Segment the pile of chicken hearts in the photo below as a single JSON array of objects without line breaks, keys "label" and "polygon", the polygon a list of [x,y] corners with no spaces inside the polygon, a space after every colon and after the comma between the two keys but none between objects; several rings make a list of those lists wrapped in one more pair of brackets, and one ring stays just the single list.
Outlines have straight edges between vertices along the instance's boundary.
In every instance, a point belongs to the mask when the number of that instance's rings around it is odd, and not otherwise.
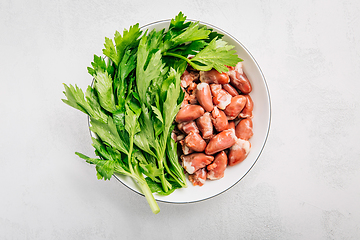
[{"label": "pile of chicken hearts", "polygon": [[240,62],[234,67],[228,67],[229,71],[225,73],[221,73],[213,69],[209,71],[197,71],[189,66],[181,77],[181,86],[185,94],[184,100],[178,113],[175,119],[177,126],[173,132],[172,138],[181,144],[181,164],[188,174],[188,178],[193,185],[202,186],[207,179],[214,180],[222,178],[227,167],[236,165],[243,161],[247,156],[251,147],[249,140],[253,134],[252,114],[253,108],[253,102],[249,94],[252,90],[251,84],[243,70],[242,62]]}]

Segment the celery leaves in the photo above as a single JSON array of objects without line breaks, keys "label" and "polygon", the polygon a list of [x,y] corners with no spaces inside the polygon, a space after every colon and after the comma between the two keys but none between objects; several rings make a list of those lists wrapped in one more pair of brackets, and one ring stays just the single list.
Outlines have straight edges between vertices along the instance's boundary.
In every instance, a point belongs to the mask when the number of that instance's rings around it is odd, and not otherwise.
[{"label": "celery leaves", "polygon": [[227,72],[228,70],[227,66],[232,66],[236,65],[239,61],[243,61],[236,55],[236,50],[232,50],[234,46],[229,45],[224,41],[220,39],[213,39],[210,43],[190,60],[192,66],[197,69],[203,71],[208,71],[214,68],[220,72]]},{"label": "celery leaves", "polygon": [[202,25],[198,22],[186,21],[186,17],[181,11],[175,18],[170,21],[168,29],[155,30],[142,32],[137,23],[121,33],[116,31],[113,39],[105,38],[103,53],[104,57],[95,55],[91,65],[87,70],[94,80],[92,85],[88,87],[85,93],[78,87],[64,84],[65,89],[63,102],[89,116],[90,129],[94,135],[92,142],[97,158],[89,157],[81,153],[75,153],[88,163],[95,165],[98,179],[108,180],[115,174],[130,176],[137,183],[147,200],[152,211],[157,214],[160,210],[152,193],[167,196],[179,188],[187,187],[186,179],[177,154],[177,144],[170,136],[174,126],[174,120],[185,95],[180,86],[180,78],[188,63],[197,70],[207,71],[213,68],[222,72],[227,71],[227,66],[234,66],[241,60],[236,54],[234,47],[222,40],[222,35]]},{"label": "celery leaves", "polygon": [[126,49],[133,46],[136,46],[138,39],[141,34],[141,31],[139,27],[139,24],[135,24],[129,28],[129,30],[124,29],[123,33],[123,37],[117,30],[115,33],[114,39],[115,43],[109,38],[106,37],[103,51],[104,55],[109,57],[115,64],[117,66],[120,62]]}]

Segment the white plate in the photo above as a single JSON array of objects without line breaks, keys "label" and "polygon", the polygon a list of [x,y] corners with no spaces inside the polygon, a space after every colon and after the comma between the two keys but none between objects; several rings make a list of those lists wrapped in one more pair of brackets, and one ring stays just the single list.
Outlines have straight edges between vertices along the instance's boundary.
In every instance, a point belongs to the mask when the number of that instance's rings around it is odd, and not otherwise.
[{"label": "white plate", "polygon": [[[188,180],[188,187],[176,190],[171,194],[167,196],[162,196],[154,194],[155,200],[170,203],[190,203],[205,200],[216,196],[226,191],[235,185],[249,172],[256,162],[260,155],[265,145],[269,131],[271,119],[271,108],[269,91],[264,77],[259,66],[248,50],[237,40],[229,34],[222,30],[212,25],[202,22],[199,23],[204,25],[224,35],[223,40],[234,46],[237,51],[238,55],[243,60],[243,68],[249,79],[252,85],[253,89],[250,94],[254,103],[253,116],[253,136],[250,140],[251,144],[251,149],[249,154],[243,162],[231,167],[229,165],[225,171],[225,175],[222,179],[213,181],[207,180],[203,186],[193,186]],[[127,187],[137,193],[143,195],[133,180],[129,177],[118,175],[114,176]],[[149,29],[150,30],[155,29],[160,30],[169,26],[170,20],[164,20],[148,24],[140,28],[143,30]]]}]

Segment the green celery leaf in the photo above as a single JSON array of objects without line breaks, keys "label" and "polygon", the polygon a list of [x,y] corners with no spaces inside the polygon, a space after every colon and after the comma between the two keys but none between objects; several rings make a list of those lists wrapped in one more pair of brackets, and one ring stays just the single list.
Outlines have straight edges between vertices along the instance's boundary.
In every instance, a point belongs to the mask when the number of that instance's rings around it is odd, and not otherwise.
[{"label": "green celery leaf", "polygon": [[140,115],[141,113],[141,107],[139,106],[139,102],[135,97],[135,92],[132,92],[132,96],[134,96],[134,97],[130,99],[127,103],[129,107],[135,114]]},{"label": "green celery leaf", "polygon": [[174,38],[179,35],[189,26],[191,22],[186,22],[185,24],[186,16],[181,12],[179,12],[179,13],[175,18],[171,20],[168,31],[166,33],[163,39],[164,42],[166,42],[171,39]]},{"label": "green celery leaf", "polygon": [[116,112],[113,112],[113,117],[116,124],[120,131],[123,131],[125,128],[125,104],[127,95],[131,94],[131,91],[133,78],[128,79],[130,73],[134,70],[135,66],[136,54],[133,54],[133,51],[129,50],[125,52],[123,58],[122,58],[118,68],[117,74],[114,80],[114,90],[116,105]]},{"label": "green celery leaf", "polygon": [[167,78],[164,79],[160,88],[160,100],[162,103],[165,102],[168,91],[170,84],[174,83],[176,81],[175,79],[175,75],[173,69],[175,68],[171,68],[167,77]]},{"label": "green celery leaf", "polygon": [[239,61],[243,61],[237,55],[235,50],[231,50],[234,46],[229,45],[224,41],[220,39],[219,40],[213,39],[208,45],[191,59],[189,63],[195,68],[202,71],[208,71],[214,68],[220,72],[227,72],[228,70],[227,66],[235,66]]},{"label": "green celery leaf", "polygon": [[[146,43],[148,51],[151,53],[154,53],[158,51],[159,49],[159,47],[162,43],[163,39],[164,29],[157,31],[154,29],[148,33],[147,38],[148,39]],[[148,55],[151,56],[151,55],[152,54]],[[148,59],[149,61],[149,58]],[[146,64],[145,65],[146,67]]]},{"label": "green celery leaf", "polygon": [[176,176],[179,179],[182,186],[185,187],[187,186],[186,177],[185,179],[184,171],[183,167],[180,165],[179,161],[179,157],[177,153],[177,143],[170,137],[169,136],[168,141],[166,148],[166,151],[169,161],[170,164],[168,164],[169,168]]},{"label": "green celery leaf", "polygon": [[178,111],[179,111],[179,107],[177,103],[180,93],[182,90],[180,86],[180,81],[181,73],[176,71],[175,69],[170,69],[170,73],[173,78],[174,78],[174,82],[170,84],[167,91],[167,95],[166,99],[163,104],[163,112],[164,124],[165,128],[164,131],[167,135],[169,132],[169,130]]},{"label": "green celery leaf", "polygon": [[76,155],[83,159],[87,162],[91,164],[95,164],[96,166],[97,173],[98,179],[110,180],[110,179],[114,173],[116,162],[112,160],[105,160],[101,159],[93,158],[88,157],[83,154],[76,152]]},{"label": "green celery leaf", "polygon": [[152,114],[152,110],[148,109],[145,104],[142,104],[141,107],[142,112],[141,113],[139,121],[141,126],[141,133],[142,131],[145,135],[148,142],[148,145],[154,147],[156,150],[157,143],[156,139],[154,135],[154,128]]},{"label": "green celery leaf", "polygon": [[138,23],[130,27],[129,30],[124,29],[123,33],[123,37],[119,32],[116,31],[114,40],[115,42],[117,52],[119,61],[119,63],[122,58],[126,49],[136,47],[139,41],[138,39],[140,36],[142,32],[139,27]]},{"label": "green celery leaf", "polygon": [[88,86],[85,95],[85,99],[86,97],[87,102],[92,110],[90,116],[98,120],[102,120],[100,121],[105,122],[107,121],[107,116],[101,108],[100,103],[99,105],[99,100],[96,94],[94,89],[90,86]]},{"label": "green celery leaf", "polygon": [[105,70],[106,68],[106,64],[104,59],[100,56],[100,57],[96,55],[94,55],[94,59],[92,63],[91,62],[92,68],[90,67],[86,68],[88,69],[88,73],[92,75],[93,77],[94,75],[98,69],[102,69]]},{"label": "green celery leaf", "polygon": [[139,115],[140,117],[140,112],[136,113],[133,112],[128,105],[126,105],[125,124],[125,130],[129,133],[130,137],[141,131],[140,125],[138,121]]},{"label": "green celery leaf", "polygon": [[92,118],[90,118],[90,130],[92,131],[99,136],[101,140],[110,146],[126,154],[128,154],[128,144],[121,139],[117,131],[116,125],[110,115],[108,118],[107,123],[104,123]]},{"label": "green celery leaf", "polygon": [[182,28],[187,17],[180,11],[178,15],[173,19],[172,18],[169,26],[169,29],[173,28],[177,29]]},{"label": "green celery leaf", "polygon": [[142,173],[151,178],[154,181],[159,182],[161,181],[155,177],[159,177],[162,174],[163,170],[163,168],[159,169],[156,163],[156,160],[154,156],[150,155],[145,152],[140,151],[142,150],[136,149],[134,152],[133,156],[137,159]]},{"label": "green celery leaf", "polygon": [[[137,58],[136,77],[137,85],[137,89],[141,102],[147,104],[147,99],[146,95],[152,80],[159,78],[161,73],[164,66],[161,58],[162,56],[160,51],[156,51],[156,52],[151,54],[151,50],[147,46],[148,38],[145,36],[143,36],[140,41],[138,49]],[[148,57],[149,59],[148,64],[147,61]]]},{"label": "green celery leaf", "polygon": [[110,75],[105,71],[99,70],[94,77],[95,78],[94,87],[98,93],[99,100],[100,104],[106,111],[111,112],[115,112],[116,110],[115,100],[113,92],[113,81],[111,75]]},{"label": "green celery leaf", "polygon": [[119,65],[120,70],[121,68],[120,74],[120,78],[122,79],[126,79],[129,75],[135,68],[136,64],[136,55],[134,51],[126,51],[122,60]]},{"label": "green celery leaf", "polygon": [[108,152],[106,148],[99,139],[92,137],[92,146],[95,148],[96,152],[95,150],[96,155],[103,159],[109,159],[111,158],[109,153]]},{"label": "green celery leaf", "polygon": [[150,177],[146,177],[148,178],[145,178],[146,182],[150,188],[153,193],[156,193],[163,196],[166,196],[170,194],[176,190],[176,188],[173,188],[169,190],[166,192],[164,192],[160,183],[154,182]]},{"label": "green celery leaf", "polygon": [[67,98],[68,99],[62,99],[62,101],[70,106],[79,110],[86,114],[90,115],[91,110],[85,100],[83,91],[75,85],[75,87],[70,84],[70,86],[68,86],[65,84],[63,84],[65,89],[65,91],[63,92]]},{"label": "green celery leaf", "polygon": [[142,32],[141,31],[139,27],[139,24],[135,24],[129,28],[129,30],[124,29],[123,33],[123,37],[118,31],[115,32],[115,36],[114,39],[115,43],[110,39],[106,37],[103,51],[104,55],[108,56],[115,64],[117,66],[118,66],[124,54],[125,50],[125,49],[137,46],[138,42],[138,39]]},{"label": "green celery leaf", "polygon": [[209,43],[214,39],[222,39],[224,35],[222,34],[216,33],[218,32],[213,31],[213,29],[207,29],[211,31],[210,35],[209,33],[209,38],[203,41],[207,42],[205,43]]},{"label": "green celery leaf", "polygon": [[154,138],[151,139],[153,140],[150,140],[145,131],[141,131],[134,136],[134,141],[135,145],[143,151],[155,157],[156,155],[152,149],[152,145],[154,144]]},{"label": "green celery leaf", "polygon": [[68,99],[62,99],[63,102],[74,108],[79,110],[93,118],[98,120],[101,121],[105,122],[107,121],[107,117],[105,113],[101,110],[100,106],[97,101],[97,97],[94,94],[91,87],[89,85],[87,91],[85,97],[83,91],[75,85],[75,87],[71,85],[67,86],[68,85],[64,84],[65,89],[64,93],[67,98]]},{"label": "green celery leaf", "polygon": [[107,71],[110,75],[113,75],[114,71],[114,68],[112,64],[112,62],[109,57],[108,60],[107,64],[105,60],[105,59],[100,56],[94,55],[94,59],[92,63],[91,62],[92,68],[90,67],[86,68],[88,69],[88,73],[92,75],[93,77],[96,73],[96,72],[102,69],[103,71]]},{"label": "green celery leaf", "polygon": [[184,56],[191,55],[195,55],[204,48],[208,44],[203,40],[196,40],[198,41],[194,41],[187,45],[183,52],[180,54]]},{"label": "green celery leaf", "polygon": [[163,130],[164,125],[163,118],[161,112],[157,107],[153,106],[151,106],[152,109],[154,113],[155,117],[154,121],[153,121],[155,133],[155,136],[159,136]]},{"label": "green celery leaf", "polygon": [[116,124],[117,127],[120,132],[124,131],[125,129],[125,113],[123,109],[119,109],[111,115],[114,115],[112,116],[115,124]]},{"label": "green celery leaf", "polygon": [[[108,153],[110,157],[107,159],[109,159],[113,160],[117,162],[121,168],[123,170],[128,173],[132,173],[131,172],[128,159],[126,155],[121,154],[118,150],[114,149],[115,148],[105,146]],[[117,169],[116,167],[115,171],[119,172],[119,171]],[[121,171],[120,172],[121,173],[125,174],[123,173],[125,172]]]},{"label": "green celery leaf", "polygon": [[152,109],[155,114],[156,118],[162,123],[164,122],[161,112],[157,107],[153,106],[151,106]]},{"label": "green celery leaf", "polygon": [[110,58],[116,65],[118,65],[120,58],[120,56],[118,56],[117,51],[116,51],[114,43],[112,39],[105,37],[105,42],[104,46],[105,48],[103,50],[103,54]]},{"label": "green celery leaf", "polygon": [[163,172],[163,168],[159,169],[154,163],[150,162],[151,163],[141,163],[139,164],[141,168],[143,173],[147,176],[151,178],[152,180],[156,182],[160,182],[161,181],[156,178],[160,176],[161,176]]},{"label": "green celery leaf", "polygon": [[165,52],[169,50],[169,49],[185,43],[198,40],[207,39],[211,31],[204,28],[200,27],[199,22],[191,22],[187,28],[181,33],[173,38],[170,39],[164,42],[164,44],[162,47],[162,52]]}]

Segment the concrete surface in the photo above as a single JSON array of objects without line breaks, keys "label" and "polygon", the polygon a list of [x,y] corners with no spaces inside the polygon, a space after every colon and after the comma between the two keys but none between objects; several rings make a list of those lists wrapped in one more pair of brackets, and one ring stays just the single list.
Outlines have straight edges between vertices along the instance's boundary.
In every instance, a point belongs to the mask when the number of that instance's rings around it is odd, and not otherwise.
[{"label": "concrete surface", "polygon": [[[327,1],[314,0],[294,1],[206,1],[202,0],[192,1],[20,1],[2,0],[0,4],[0,104],[1,154],[0,239],[278,239],[360,239],[360,153],[359,149],[360,57],[360,1]],[[116,29],[120,31],[137,22],[141,24],[174,17],[181,9],[190,19],[199,19],[224,29],[242,42],[257,60],[267,80],[272,99],[272,124],[267,144],[259,160],[247,176],[231,190],[210,200],[196,204],[178,205],[159,203],[162,212],[154,216],[149,209],[146,201],[113,179],[107,182],[96,180],[95,169],[77,157],[74,152],[93,153],[85,115],[63,104],[63,83],[72,83],[84,89],[92,79],[85,68],[90,65],[94,53],[100,54],[105,36],[112,37]]]}]

